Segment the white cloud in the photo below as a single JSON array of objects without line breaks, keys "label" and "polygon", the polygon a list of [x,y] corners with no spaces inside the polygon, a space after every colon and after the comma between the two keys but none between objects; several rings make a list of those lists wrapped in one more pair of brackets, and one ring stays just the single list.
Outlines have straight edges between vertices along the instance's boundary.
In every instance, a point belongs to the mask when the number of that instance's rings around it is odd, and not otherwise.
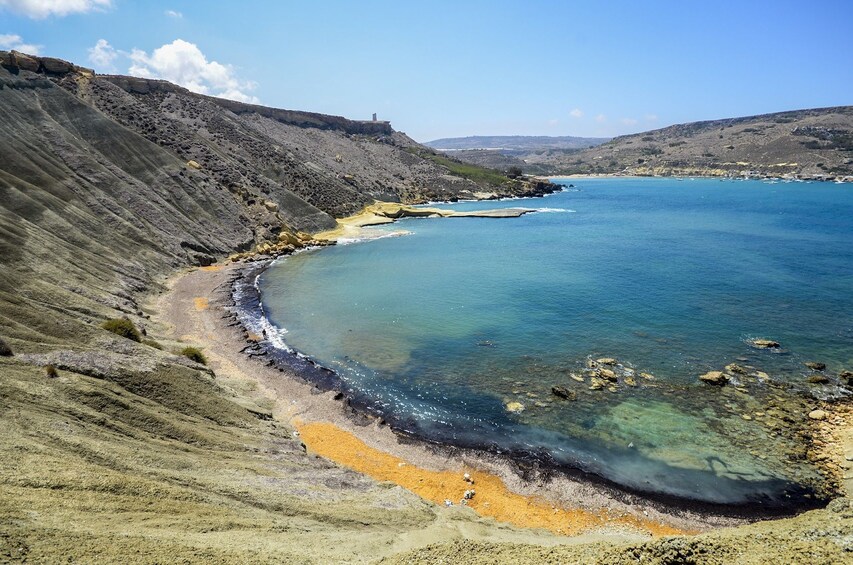
[{"label": "white cloud", "polygon": [[0,0],[0,7],[34,19],[42,19],[52,15],[63,16],[74,13],[82,13],[109,8],[112,4],[112,0]]},{"label": "white cloud", "polygon": [[173,43],[164,45],[154,50],[150,55],[140,49],[134,49],[130,55],[132,63],[129,69],[129,74],[142,77],[164,79],[182,86],[194,92],[225,98],[242,102],[259,103],[258,98],[248,93],[255,88],[256,84],[250,81],[241,81],[235,75],[233,67],[214,61],[208,61],[197,45],[177,38]]},{"label": "white cloud", "polygon": [[584,116],[584,112],[578,108],[575,108],[569,112],[569,115],[575,118],[580,118]]},{"label": "white cloud", "polygon": [[655,114],[648,114],[645,116],[645,120],[649,122],[655,122],[658,120],[658,116]]},{"label": "white cloud", "polygon": [[38,55],[42,47],[41,45],[31,44],[24,43],[24,42],[21,36],[16,34],[0,34],[0,49],[7,50],[13,50],[32,55]]},{"label": "white cloud", "polygon": [[183,18],[183,14],[181,12],[169,9],[164,12],[166,16],[176,19],[181,19]]},{"label": "white cloud", "polygon": [[624,118],[621,120],[624,125],[631,126],[636,125],[639,121],[633,118]]},{"label": "white cloud", "polygon": [[607,119],[606,115],[602,114],[598,114],[595,119],[597,123],[603,123],[607,121]]},{"label": "white cloud", "polygon": [[113,64],[119,55],[118,51],[111,46],[105,39],[99,39],[93,48],[88,49],[88,59],[95,66],[97,71],[115,72],[115,68]]}]

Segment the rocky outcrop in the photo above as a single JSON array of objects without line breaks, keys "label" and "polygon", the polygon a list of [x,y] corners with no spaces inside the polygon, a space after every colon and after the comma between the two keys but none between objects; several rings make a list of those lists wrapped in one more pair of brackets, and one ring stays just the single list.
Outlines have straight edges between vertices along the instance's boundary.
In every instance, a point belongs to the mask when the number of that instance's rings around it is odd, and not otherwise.
[{"label": "rocky outcrop", "polygon": [[0,65],[16,75],[20,70],[36,73],[45,73],[55,75],[64,75],[72,72],[93,75],[94,71],[90,69],[77,66],[67,61],[60,59],[49,57],[41,57],[29,55],[13,50],[11,51],[0,51]]}]

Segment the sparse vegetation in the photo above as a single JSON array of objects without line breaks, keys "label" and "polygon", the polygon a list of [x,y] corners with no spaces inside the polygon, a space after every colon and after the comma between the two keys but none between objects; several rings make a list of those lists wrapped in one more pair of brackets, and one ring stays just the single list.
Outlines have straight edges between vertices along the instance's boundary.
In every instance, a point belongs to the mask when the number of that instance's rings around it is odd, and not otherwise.
[{"label": "sparse vegetation", "polygon": [[493,185],[500,185],[507,181],[506,177],[497,171],[471,164],[465,163],[459,161],[440,154],[412,147],[406,149],[411,153],[445,167],[449,170],[451,174],[458,176],[477,182],[484,182]]},{"label": "sparse vegetation", "polygon": [[506,171],[506,176],[511,179],[515,179],[522,176],[523,172],[521,168],[517,166],[512,166]]},{"label": "sparse vegetation", "polygon": [[180,353],[184,356],[195,362],[206,365],[207,361],[201,350],[195,347],[187,346],[182,349]]},{"label": "sparse vegetation", "polygon": [[14,355],[11,349],[1,337],[0,340],[0,357],[6,357]]},{"label": "sparse vegetation", "polygon": [[106,330],[120,336],[137,342],[141,342],[141,337],[140,333],[135,326],[132,321],[126,318],[116,318],[114,319],[110,319],[104,322],[101,327]]},{"label": "sparse vegetation", "polygon": [[51,364],[49,364],[45,366],[45,372],[47,377],[50,378],[57,378],[59,375],[57,370],[55,366]]},{"label": "sparse vegetation", "polygon": [[156,349],[161,350],[164,348],[159,343],[152,339],[147,339],[142,341],[143,344],[153,348]]}]

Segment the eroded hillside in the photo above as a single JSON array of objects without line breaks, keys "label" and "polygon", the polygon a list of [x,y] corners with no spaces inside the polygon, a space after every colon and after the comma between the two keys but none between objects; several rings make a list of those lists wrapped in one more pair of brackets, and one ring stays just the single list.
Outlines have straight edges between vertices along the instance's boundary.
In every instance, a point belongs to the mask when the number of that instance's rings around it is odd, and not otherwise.
[{"label": "eroded hillside", "polygon": [[555,155],[530,161],[553,166],[563,174],[612,173],[642,175],[685,175],[775,177],[830,180],[853,176],[853,106],[842,106],[682,124],[642,133],[618,137],[606,143],[573,155]]}]

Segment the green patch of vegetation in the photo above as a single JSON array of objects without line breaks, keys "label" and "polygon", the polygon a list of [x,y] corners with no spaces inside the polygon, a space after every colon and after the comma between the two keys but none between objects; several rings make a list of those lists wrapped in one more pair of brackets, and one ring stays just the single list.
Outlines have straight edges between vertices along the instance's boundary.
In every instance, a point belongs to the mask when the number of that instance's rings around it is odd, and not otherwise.
[{"label": "green patch of vegetation", "polygon": [[646,142],[653,141],[654,141],[655,138],[652,136],[645,136],[640,139],[643,141],[648,141]]},{"label": "green patch of vegetation", "polygon": [[113,319],[110,319],[104,322],[101,327],[106,330],[120,336],[137,342],[141,342],[141,335],[133,323],[133,322],[126,318],[117,318]]},{"label": "green patch of vegetation", "polygon": [[520,177],[523,175],[522,169],[517,166],[510,166],[506,173],[506,177],[513,179]]},{"label": "green patch of vegetation", "polygon": [[684,141],[675,141],[677,142],[672,142],[668,144],[671,147],[677,147],[682,145],[686,145],[686,142]]},{"label": "green patch of vegetation", "polygon": [[199,348],[188,346],[183,348],[180,353],[191,360],[201,364],[206,364],[207,360]]},{"label": "green patch of vegetation", "polygon": [[497,186],[502,184],[508,180],[503,174],[495,170],[459,161],[440,154],[413,147],[405,149],[414,155],[431,161],[448,169],[451,174],[477,182],[484,183]]},{"label": "green patch of vegetation", "polygon": [[13,355],[13,353],[10,347],[0,338],[0,356],[4,357],[8,357]]},{"label": "green patch of vegetation", "polygon": [[152,339],[147,339],[142,341],[143,344],[158,350],[163,350],[163,347],[159,343]]},{"label": "green patch of vegetation", "polygon": [[659,155],[663,153],[663,150],[655,146],[651,146],[643,148],[642,153],[645,155]]}]

